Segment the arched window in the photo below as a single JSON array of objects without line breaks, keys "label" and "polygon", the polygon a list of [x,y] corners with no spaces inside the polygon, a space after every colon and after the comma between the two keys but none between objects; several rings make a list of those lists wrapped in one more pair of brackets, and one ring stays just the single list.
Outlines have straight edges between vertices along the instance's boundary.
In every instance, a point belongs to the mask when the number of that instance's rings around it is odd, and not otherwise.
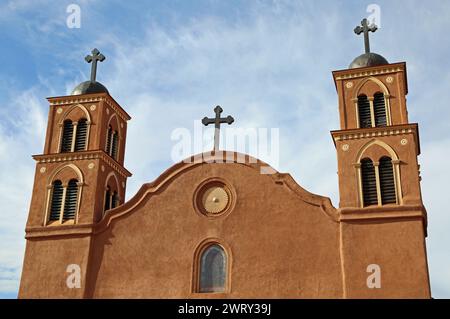
[{"label": "arched window", "polygon": [[106,211],[110,209],[111,207],[111,189],[108,185],[107,188],[107,189],[105,193],[105,198],[104,211]]},{"label": "arched window", "polygon": [[113,134],[112,141],[111,153],[111,157],[117,160],[118,144],[118,134],[116,130]]},{"label": "arched window", "polygon": [[57,181],[54,181],[52,186],[51,207],[50,212],[49,221],[55,221],[60,219],[61,210],[62,206],[63,188],[62,183],[60,180],[55,180]]},{"label": "arched window", "polygon": [[83,151],[86,149],[87,135],[87,130],[88,126],[87,121],[86,119],[82,119],[78,121],[76,134],[75,145],[75,151]]},{"label": "arched window", "polygon": [[387,125],[386,109],[385,102],[385,98],[383,93],[378,92],[374,94],[373,106],[374,110],[375,126],[378,127],[383,127]]},{"label": "arched window", "polygon": [[376,205],[378,204],[377,187],[375,169],[373,162],[369,159],[363,159],[361,162],[361,177],[362,181],[363,201],[364,206]]},{"label": "arched window", "polygon": [[367,128],[372,127],[370,103],[366,95],[361,95],[359,96],[358,97],[358,106],[359,122],[360,128]]},{"label": "arched window", "polygon": [[207,293],[214,292],[224,292],[226,283],[227,271],[227,258],[225,252],[222,247],[216,244],[213,244],[205,249],[202,253],[200,257],[199,280],[199,292]]},{"label": "arched window", "polygon": [[380,159],[379,170],[380,184],[381,192],[382,204],[392,204],[397,202],[396,197],[396,193],[393,167],[391,158],[387,157],[383,157]]},{"label": "arched window", "polygon": [[66,191],[65,201],[64,208],[63,221],[73,219],[75,219],[76,209],[77,209],[78,191],[78,181],[75,179],[73,179],[69,181]]},{"label": "arched window", "polygon": [[71,120],[65,120],[63,124],[63,129],[61,143],[61,152],[71,152],[72,149],[73,131],[74,126]]}]

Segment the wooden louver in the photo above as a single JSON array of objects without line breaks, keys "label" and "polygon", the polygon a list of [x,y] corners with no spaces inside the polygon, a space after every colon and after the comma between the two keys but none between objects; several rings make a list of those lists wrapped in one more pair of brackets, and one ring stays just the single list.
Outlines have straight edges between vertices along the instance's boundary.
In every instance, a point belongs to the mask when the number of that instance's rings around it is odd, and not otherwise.
[{"label": "wooden louver", "polygon": [[366,95],[362,95],[358,96],[358,104],[359,122],[360,128],[367,128],[372,127],[371,114],[370,103]]},{"label": "wooden louver", "polygon": [[376,179],[375,168],[372,161],[369,159],[365,159],[361,161],[361,174],[362,180],[363,200],[364,206],[377,205],[378,203],[377,190]]},{"label": "wooden louver", "polygon": [[87,127],[88,127],[86,119],[80,119],[82,120],[78,121],[76,136],[75,143],[75,151],[83,151],[86,149],[87,135]]},{"label": "wooden louver", "polygon": [[60,218],[61,208],[62,204],[63,190],[62,182],[59,180],[57,180],[53,182],[52,194],[51,203],[51,207],[49,219],[51,221],[59,220]]},{"label": "wooden louver", "polygon": [[112,139],[111,157],[117,160],[118,142],[118,135],[116,131],[115,135],[114,133]]},{"label": "wooden louver", "polygon": [[383,93],[377,92],[374,96],[373,104],[374,108],[375,126],[378,127],[383,127],[387,125],[386,107],[385,102],[385,98]]},{"label": "wooden louver", "polygon": [[392,204],[397,202],[396,197],[396,193],[394,177],[393,167],[391,158],[387,157],[384,157],[380,159],[379,171],[381,192],[382,204]]},{"label": "wooden louver", "polygon": [[111,126],[109,126],[108,131],[107,138],[106,149],[106,153],[109,154],[110,154],[112,139],[112,133],[113,131]]},{"label": "wooden louver", "polygon": [[73,130],[73,124],[71,120],[65,120],[63,124],[63,130],[61,142],[61,152],[71,152],[72,148]]},{"label": "wooden louver", "polygon": [[70,180],[67,187],[65,200],[64,209],[63,220],[67,220],[74,219],[75,217],[77,205],[78,193],[78,184],[77,186],[78,181],[74,179],[73,179],[71,180]]}]

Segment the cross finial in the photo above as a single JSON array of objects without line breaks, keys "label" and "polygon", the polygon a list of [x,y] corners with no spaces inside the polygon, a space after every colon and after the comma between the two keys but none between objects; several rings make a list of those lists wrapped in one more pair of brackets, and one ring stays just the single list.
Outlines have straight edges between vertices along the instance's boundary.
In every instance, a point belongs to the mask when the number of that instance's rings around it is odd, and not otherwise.
[{"label": "cross finial", "polygon": [[354,30],[354,32],[358,35],[362,33],[364,33],[365,53],[370,53],[369,33],[370,32],[374,32],[379,28],[374,24],[369,25],[367,19],[363,19],[361,22],[361,26],[357,26]]},{"label": "cross finial", "polygon": [[218,151],[219,149],[220,128],[220,124],[222,123],[226,123],[230,125],[234,122],[234,118],[232,116],[228,116],[225,118],[221,118],[220,116],[223,111],[223,110],[220,106],[216,106],[214,109],[215,114],[215,118],[211,118],[205,117],[202,119],[202,123],[206,126],[210,124],[215,124],[214,143],[214,151]]},{"label": "cross finial", "polygon": [[105,56],[103,54],[102,55],[98,49],[94,48],[92,51],[92,55],[87,55],[85,58],[86,62],[91,63],[92,61],[91,70],[91,82],[95,83],[96,82],[97,64],[98,61],[102,62],[105,60]]}]

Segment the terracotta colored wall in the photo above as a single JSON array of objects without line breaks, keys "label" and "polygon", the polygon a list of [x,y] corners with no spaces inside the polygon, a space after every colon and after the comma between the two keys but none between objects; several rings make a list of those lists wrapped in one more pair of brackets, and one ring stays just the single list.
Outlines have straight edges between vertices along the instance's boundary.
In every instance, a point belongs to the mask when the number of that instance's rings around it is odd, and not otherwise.
[{"label": "terracotta colored wall", "polygon": [[[192,286],[194,254],[201,242],[209,238],[215,238],[229,248],[231,267],[231,291],[226,297],[234,298],[245,297],[316,298],[321,297],[338,298],[342,296],[342,281],[339,248],[338,224],[319,207],[305,202],[286,185],[278,185],[271,176],[260,174],[258,170],[239,164],[204,164],[184,172],[152,196],[147,196],[138,207],[126,215],[113,221],[109,228],[95,238],[91,278],[95,284],[94,297],[159,297],[163,298],[172,297],[180,298],[225,296],[221,294],[192,294]],[[237,193],[236,206],[227,216],[209,218],[196,212],[193,206],[193,196],[196,186],[207,178],[218,176],[228,181]],[[303,190],[306,199],[313,197]]]},{"label": "terracotta colored wall", "polygon": [[[59,237],[54,237],[43,240],[37,239],[27,240],[27,243],[19,292],[19,298],[82,298],[84,295],[84,285],[80,288],[69,289],[66,282],[69,275],[66,268],[71,264],[78,264],[82,269],[86,269],[89,255],[90,237],[73,237],[69,238]],[[85,282],[85,272],[81,271],[81,283]]]},{"label": "terracotta colored wall", "polygon": [[[346,222],[342,224],[343,248],[343,257],[346,281],[346,298],[430,298],[430,293],[426,252],[422,220],[418,218],[412,219],[403,219],[379,221],[362,221]],[[381,271],[381,288],[367,289],[366,279],[371,273],[366,272],[369,264],[377,264]]]}]

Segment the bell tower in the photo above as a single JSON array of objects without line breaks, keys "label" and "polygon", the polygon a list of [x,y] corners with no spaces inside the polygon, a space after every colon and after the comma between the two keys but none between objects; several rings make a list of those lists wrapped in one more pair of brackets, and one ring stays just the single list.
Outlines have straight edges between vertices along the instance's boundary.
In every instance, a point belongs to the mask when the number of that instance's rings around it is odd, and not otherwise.
[{"label": "bell tower", "polygon": [[[341,225],[341,235],[345,296],[349,298],[403,297],[430,298],[430,292],[425,241],[427,226],[427,216],[422,200],[420,185],[420,168],[417,157],[420,153],[419,132],[417,123],[409,123],[406,100],[408,94],[406,63],[390,63],[381,55],[370,52],[369,33],[377,30],[376,26],[370,25],[365,18],[355,30],[357,34],[364,33],[366,52],[353,60],[348,69],[332,72],[338,95],[340,130],[331,132],[337,151],[340,200],[339,206]],[[370,265],[378,265],[381,278],[381,287],[370,288],[366,281]]]},{"label": "bell tower", "polygon": [[[69,96],[48,98],[49,104],[48,124],[43,154],[32,156],[36,162],[36,170],[31,203],[26,229],[26,248],[19,297],[26,298],[30,296],[76,298],[85,297],[87,272],[91,252],[92,238],[96,225],[109,210],[123,204],[125,196],[126,180],[131,174],[124,168],[124,159],[127,124],[130,117],[124,110],[110,95],[106,87],[96,80],[97,63],[105,60],[105,56],[95,49],[84,60],[92,64],[91,79],[78,85]],[[69,274],[66,269],[71,265],[79,270],[80,287],[69,287],[66,281]]]}]

